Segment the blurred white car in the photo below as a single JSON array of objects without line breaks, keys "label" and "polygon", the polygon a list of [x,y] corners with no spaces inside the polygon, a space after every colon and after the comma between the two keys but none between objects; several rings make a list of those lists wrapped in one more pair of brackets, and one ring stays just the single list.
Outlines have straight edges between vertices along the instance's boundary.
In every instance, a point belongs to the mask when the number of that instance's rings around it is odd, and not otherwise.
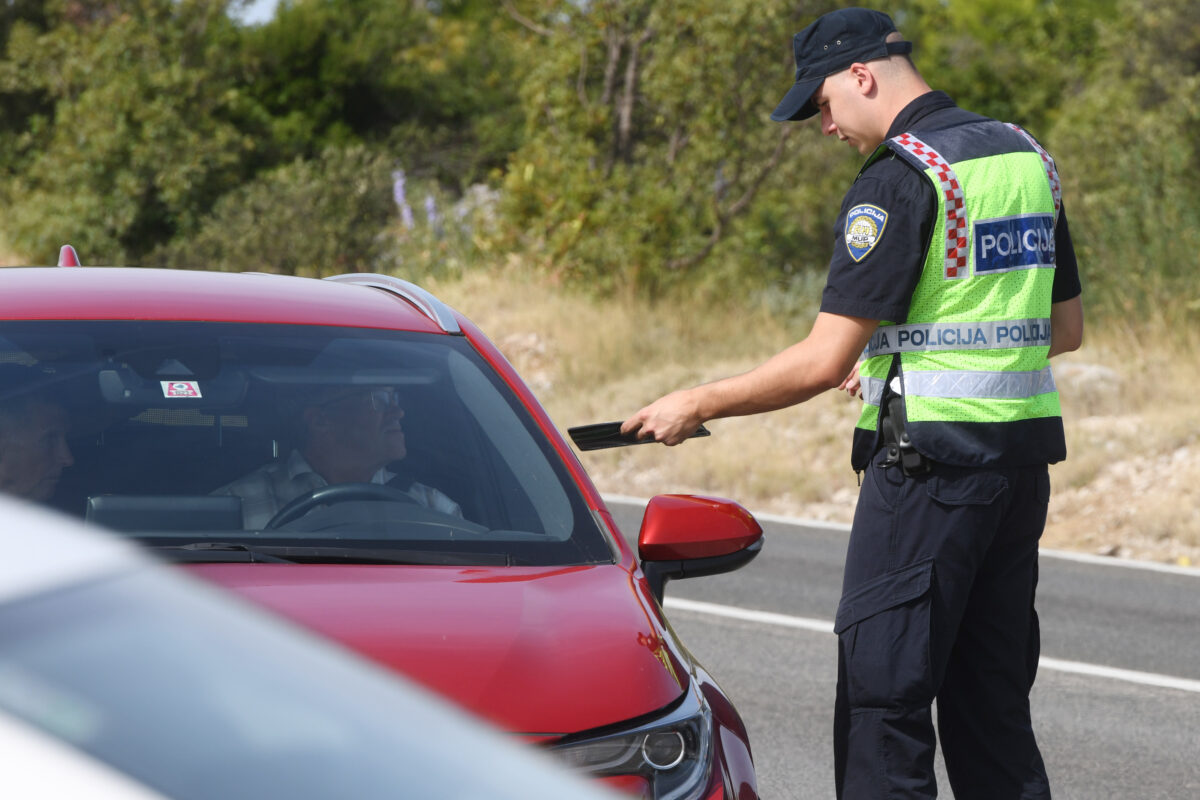
[{"label": "blurred white car", "polygon": [[417,688],[341,649],[173,569],[156,564],[132,546],[11,498],[0,497],[0,761],[0,796],[8,800],[31,798],[182,798],[201,800],[260,798],[411,798],[449,800],[562,799],[601,800],[612,795]]}]

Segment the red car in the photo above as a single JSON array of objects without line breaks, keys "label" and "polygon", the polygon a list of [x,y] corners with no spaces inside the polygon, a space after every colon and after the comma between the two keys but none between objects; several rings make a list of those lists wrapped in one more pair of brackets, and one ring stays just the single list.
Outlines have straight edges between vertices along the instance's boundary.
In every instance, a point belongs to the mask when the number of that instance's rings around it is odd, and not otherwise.
[{"label": "red car", "polygon": [[645,511],[636,558],[572,450],[504,357],[468,319],[410,282],[358,273],[321,280],[270,275],[139,269],[60,267],[0,269],[0,489],[40,501],[128,536],[200,576],[280,613],[426,685],[507,730],[552,750],[571,765],[637,797],[753,800],[758,796],[748,736],[734,706],[672,633],[660,609],[666,580],[736,570],[762,547],[762,531],[749,512],[727,500],[686,496],[658,496]]}]

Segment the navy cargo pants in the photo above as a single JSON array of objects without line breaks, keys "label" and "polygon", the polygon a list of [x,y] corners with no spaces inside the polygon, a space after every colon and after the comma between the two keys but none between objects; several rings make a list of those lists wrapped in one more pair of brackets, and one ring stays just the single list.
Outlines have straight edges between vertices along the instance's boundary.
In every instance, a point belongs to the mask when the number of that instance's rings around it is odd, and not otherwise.
[{"label": "navy cargo pants", "polygon": [[936,699],[939,732],[951,787],[959,800],[1049,800],[1051,792],[1032,728],[1028,700],[1039,658],[1039,631],[1034,601],[1037,578],[1037,544],[1045,522],[1049,493],[1048,468],[981,469],[934,466],[929,473],[906,477],[898,466],[883,468],[881,452],[866,472],[850,536],[842,594],[834,628],[839,638],[839,671],[834,729],[837,798],[847,800],[931,798],[938,794],[934,772],[935,736],[930,704]]}]

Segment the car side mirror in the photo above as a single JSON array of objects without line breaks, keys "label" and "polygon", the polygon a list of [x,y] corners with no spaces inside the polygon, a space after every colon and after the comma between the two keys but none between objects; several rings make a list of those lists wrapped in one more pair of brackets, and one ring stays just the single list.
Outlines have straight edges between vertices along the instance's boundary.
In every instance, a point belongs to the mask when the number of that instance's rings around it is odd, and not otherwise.
[{"label": "car side mirror", "polygon": [[642,569],[656,598],[662,603],[665,585],[668,580],[724,573],[742,568],[757,556],[763,545],[763,531],[756,519],[741,505],[724,499],[691,495],[659,495],[650,500],[644,514],[638,539],[638,548]]}]

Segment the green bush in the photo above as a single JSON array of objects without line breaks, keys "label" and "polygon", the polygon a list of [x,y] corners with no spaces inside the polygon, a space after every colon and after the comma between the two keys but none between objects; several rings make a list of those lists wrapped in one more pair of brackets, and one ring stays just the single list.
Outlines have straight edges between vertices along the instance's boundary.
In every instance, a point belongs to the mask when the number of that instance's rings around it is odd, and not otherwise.
[{"label": "green bush", "polygon": [[[50,260],[62,241],[74,242],[88,263],[155,264],[166,255],[185,263],[202,244],[216,261],[217,226],[229,222],[231,203],[263,216],[272,198],[256,198],[251,181],[296,159],[324,161],[323,151],[365,143],[400,154],[415,174],[438,178],[453,192],[501,165],[520,132],[516,72],[504,33],[512,24],[489,0],[451,0],[430,4],[374,0],[298,0],[282,3],[276,19],[259,27],[239,27],[225,12],[236,0],[10,0],[0,6],[0,233],[17,252],[34,261]],[[303,168],[261,180],[309,197]],[[359,264],[370,249],[357,245],[339,260]],[[342,231],[321,240],[349,242],[349,220]],[[310,257],[299,254],[284,261],[296,265]],[[378,202],[387,206],[386,185]],[[387,184],[389,168],[377,180]]]},{"label": "green bush", "polygon": [[445,0],[435,3],[388,0],[295,0],[281,4],[270,23],[242,31],[245,89],[266,115],[267,143],[263,144],[273,158],[313,157],[327,146],[343,146],[356,141],[389,144],[415,170],[456,187],[478,180],[487,170],[502,164],[519,131],[513,59],[502,35],[506,17],[496,13],[494,0]]},{"label": "green bush", "polygon": [[674,2],[601,0],[583,5],[550,3],[537,47],[538,58],[521,89],[526,121],[525,143],[510,158],[500,201],[508,238],[501,244],[527,254],[557,275],[603,291],[632,289],[654,295],[711,283],[737,286],[751,272],[755,281],[785,272],[785,264],[824,265],[839,190],[853,177],[853,159],[819,137],[811,125],[802,130],[769,122],[768,115],[791,84],[792,68],[789,40],[797,3],[780,0],[682,0]]},{"label": "green bush", "polygon": [[1052,136],[1059,144],[1057,156],[1065,182],[1067,208],[1080,259],[1088,305],[1106,318],[1143,321],[1157,317],[1182,331],[1200,315],[1200,280],[1196,268],[1200,251],[1200,151],[1195,132],[1200,124],[1200,33],[1193,0],[1122,0],[1117,18],[1098,24],[1100,44],[1112,55],[1092,73],[1086,86],[1066,102]]},{"label": "green bush", "polygon": [[316,276],[352,271],[377,271],[390,269],[395,247],[385,231],[395,214],[391,194],[391,160],[385,155],[357,146],[343,149],[329,148],[313,161],[299,160],[265,173],[249,183],[221,198],[194,236],[178,238],[152,255],[149,260],[165,266],[217,268],[238,271],[257,271]]},{"label": "green bush", "polygon": [[[0,144],[14,149],[20,156],[0,161],[0,196],[7,208],[3,221],[11,246],[40,262],[51,258],[63,241],[73,242],[88,263],[136,263],[150,248],[194,227],[218,196],[242,182],[257,149],[245,97],[236,80],[236,28],[223,12],[227,3],[204,0],[127,0],[112,5],[46,2],[46,29],[23,18],[13,22],[0,63],[0,106],[30,111],[17,132],[0,130]],[[14,98],[30,101],[10,105]]]}]

